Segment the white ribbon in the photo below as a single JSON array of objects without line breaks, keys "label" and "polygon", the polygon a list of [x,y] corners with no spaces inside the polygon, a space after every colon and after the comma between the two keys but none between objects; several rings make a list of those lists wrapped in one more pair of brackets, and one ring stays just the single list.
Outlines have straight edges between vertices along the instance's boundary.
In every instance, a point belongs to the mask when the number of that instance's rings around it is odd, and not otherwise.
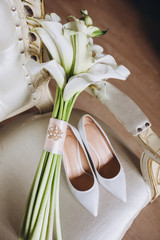
[{"label": "white ribbon", "polygon": [[47,132],[44,146],[44,150],[45,150],[54,154],[59,154],[61,155],[63,151],[64,141],[65,141],[67,125],[68,123],[62,120],[51,118],[49,122],[49,124]]}]

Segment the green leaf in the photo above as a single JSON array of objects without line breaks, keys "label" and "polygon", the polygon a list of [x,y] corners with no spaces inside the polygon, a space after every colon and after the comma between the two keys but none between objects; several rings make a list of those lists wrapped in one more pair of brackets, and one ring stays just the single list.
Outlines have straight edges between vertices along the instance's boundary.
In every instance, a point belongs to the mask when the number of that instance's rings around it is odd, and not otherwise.
[{"label": "green leaf", "polygon": [[108,29],[104,31],[100,30],[100,29],[93,32],[92,31],[91,37],[96,37],[101,36],[107,33],[109,29],[108,27]]}]

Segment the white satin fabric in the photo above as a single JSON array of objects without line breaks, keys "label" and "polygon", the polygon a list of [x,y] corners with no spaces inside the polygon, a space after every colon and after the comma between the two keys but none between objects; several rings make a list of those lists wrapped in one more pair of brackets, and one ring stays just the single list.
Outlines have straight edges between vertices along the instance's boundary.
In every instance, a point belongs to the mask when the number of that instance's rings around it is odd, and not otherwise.
[{"label": "white satin fabric", "polygon": [[[100,186],[99,213],[97,217],[94,217],[75,200],[67,185],[63,168],[62,171],[60,185],[60,209],[62,229],[63,240],[118,240],[122,239],[125,233],[128,229],[135,218],[151,199],[150,191],[147,185],[144,181],[140,172],[139,165],[139,160],[105,124],[99,122],[102,127],[109,137],[114,148],[122,160],[121,162],[125,171],[127,188],[127,202],[124,203],[116,198]],[[40,157],[42,151],[48,123],[51,113],[47,114],[34,116],[30,114],[25,115],[21,117],[11,121],[8,125],[1,127],[0,142],[0,217],[0,239],[7,240],[17,240],[17,235],[21,219],[24,209],[28,194]],[[74,110],[71,117],[71,124],[76,125],[83,113]]]},{"label": "white satin fabric", "polygon": [[0,34],[0,52],[5,50],[13,45],[15,41],[16,37],[15,27],[13,19],[11,12],[11,9],[8,4],[8,1],[4,0],[1,0],[0,3]]},{"label": "white satin fabric", "polygon": [[44,150],[45,150],[54,154],[60,154],[60,156],[63,152],[63,148],[66,135],[67,124],[69,124],[65,121],[63,121],[58,119],[50,118],[49,124],[47,132],[45,141]]},{"label": "white satin fabric", "polygon": [[6,118],[9,114],[18,109],[24,106],[30,102],[32,98],[32,87],[29,87],[28,84],[30,80],[26,70],[24,66],[25,62],[25,58],[24,53],[22,54],[19,52],[23,50],[23,41],[18,40],[21,36],[21,26],[16,27],[17,21],[17,12],[11,10],[14,5],[11,5],[10,1],[5,0],[1,0],[0,3],[0,121]]}]

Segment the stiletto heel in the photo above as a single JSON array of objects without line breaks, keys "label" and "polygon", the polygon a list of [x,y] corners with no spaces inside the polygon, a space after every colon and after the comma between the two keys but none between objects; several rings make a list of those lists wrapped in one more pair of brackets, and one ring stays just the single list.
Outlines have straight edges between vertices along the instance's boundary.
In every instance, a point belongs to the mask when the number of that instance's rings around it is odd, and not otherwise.
[{"label": "stiletto heel", "polygon": [[101,184],[104,187],[114,195],[120,199],[125,202],[126,200],[126,182],[123,167],[122,167],[120,162],[114,151],[108,138],[102,129],[96,121],[89,115],[84,115],[80,120],[78,125],[80,134],[92,161],[93,168],[98,180]]},{"label": "stiletto heel", "polygon": [[84,147],[79,134],[77,130],[73,127],[69,125],[68,124],[66,135],[65,144],[64,142],[63,160],[66,177],[68,185],[71,191],[75,197],[89,212],[95,216],[97,216],[98,212],[99,194],[99,190],[97,181],[95,176],[93,172]]}]

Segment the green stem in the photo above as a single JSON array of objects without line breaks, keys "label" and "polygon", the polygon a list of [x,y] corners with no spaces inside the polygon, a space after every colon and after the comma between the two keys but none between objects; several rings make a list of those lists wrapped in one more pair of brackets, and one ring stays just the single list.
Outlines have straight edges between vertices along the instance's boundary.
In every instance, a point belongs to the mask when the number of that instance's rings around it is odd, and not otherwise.
[{"label": "green stem", "polygon": [[55,218],[56,230],[57,240],[62,240],[61,230],[60,217],[59,202],[59,194],[60,180],[60,176],[61,162],[62,156],[59,156],[58,160],[57,158],[57,163],[56,176],[55,176],[57,180],[56,187],[56,199],[55,214]]},{"label": "green stem", "polygon": [[62,118],[62,120],[65,120],[65,117],[68,105],[68,101],[65,101],[64,106]]},{"label": "green stem", "polygon": [[70,104],[67,112],[64,120],[68,122],[73,108],[75,102],[80,93],[79,92],[74,95]]},{"label": "green stem", "polygon": [[[43,197],[44,199],[45,192],[47,188],[49,181],[51,181],[50,178],[51,172],[54,171],[55,166],[55,162],[52,161],[53,155],[52,153],[49,153],[49,156],[47,160],[47,164],[46,165],[44,174],[40,185],[38,193],[36,199],[36,201],[32,217],[31,226],[30,232],[31,232],[35,225],[36,219],[37,221],[37,216],[39,212],[39,210],[43,202]],[[53,171],[52,169],[53,166]]]},{"label": "green stem", "polygon": [[52,118],[56,118],[58,113],[59,108],[60,96],[59,98],[60,93],[60,89],[57,83],[56,88],[56,94],[55,98],[54,107],[52,115]]},{"label": "green stem", "polygon": [[59,118],[61,121],[63,113],[64,102],[65,104],[63,97],[63,90],[60,90],[60,107],[59,107],[58,120]]},{"label": "green stem", "polygon": [[51,202],[50,198],[49,196],[49,198],[46,205],[44,216],[41,230],[40,240],[45,240],[46,238],[46,234],[48,222],[48,218],[50,210],[50,200]]},{"label": "green stem", "polygon": [[[47,230],[46,239],[52,239],[53,233],[54,217],[55,202],[56,194],[56,175],[55,173],[52,181],[51,192],[50,210],[49,214],[48,223]],[[56,159],[59,157],[56,155],[55,154],[54,157],[56,156]],[[56,164],[57,166],[57,163]]]},{"label": "green stem", "polygon": [[45,165],[46,160],[48,155],[46,151],[44,149],[43,151],[40,160],[37,170],[36,174],[35,175],[34,180],[31,187],[29,195],[26,206],[25,213],[25,214],[23,218],[21,229],[20,236],[27,235],[27,234],[29,230],[32,216],[35,203],[35,201],[39,186],[41,177],[42,177],[43,169]]},{"label": "green stem", "polygon": [[[40,236],[40,230],[42,227],[43,222],[43,218],[45,211],[46,206],[49,198],[51,194],[51,190],[52,182],[55,170],[56,165],[57,155],[55,154],[54,156],[51,152],[48,159],[48,162],[51,161],[50,171],[47,175],[47,170],[45,174],[47,178],[47,183],[46,181],[44,192],[43,191],[37,200],[36,205],[34,211],[35,209],[33,216],[31,224],[31,227],[29,239],[32,240],[38,240]],[[34,224],[34,220],[35,218],[36,222]],[[40,201],[40,206],[39,204]]]}]

